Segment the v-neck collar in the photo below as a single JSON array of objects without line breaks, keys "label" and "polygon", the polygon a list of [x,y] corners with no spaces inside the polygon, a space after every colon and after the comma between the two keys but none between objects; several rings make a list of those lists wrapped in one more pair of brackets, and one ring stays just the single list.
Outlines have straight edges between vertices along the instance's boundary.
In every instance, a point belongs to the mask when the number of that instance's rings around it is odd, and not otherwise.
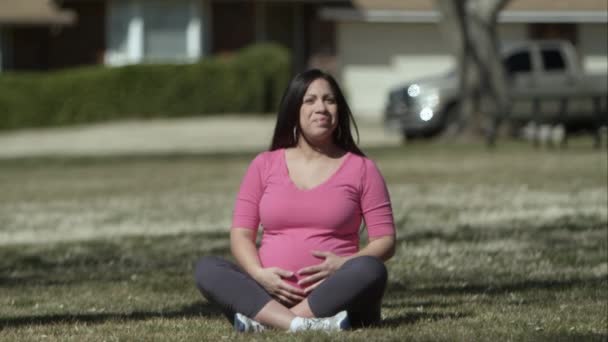
[{"label": "v-neck collar", "polygon": [[289,168],[287,162],[286,153],[287,149],[283,149],[281,154],[283,169],[288,180],[292,187],[297,190],[303,192],[308,192],[316,190],[323,187],[331,182],[336,176],[342,170],[344,166],[350,158],[352,153],[348,151],[346,153],[342,158],[343,158],[339,166],[329,177],[318,184],[310,188],[305,189],[301,188],[295,183],[291,177],[289,172]]}]

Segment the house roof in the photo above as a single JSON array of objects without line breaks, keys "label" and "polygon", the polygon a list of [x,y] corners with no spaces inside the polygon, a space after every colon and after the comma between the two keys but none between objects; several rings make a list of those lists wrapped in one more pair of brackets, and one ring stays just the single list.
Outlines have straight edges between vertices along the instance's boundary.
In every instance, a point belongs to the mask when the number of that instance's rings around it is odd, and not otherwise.
[{"label": "house roof", "polygon": [[75,22],[76,16],[74,12],[66,9],[61,9],[51,0],[0,0],[0,25],[68,25]]},{"label": "house roof", "polygon": [[[604,0],[511,0],[500,14],[499,21],[504,22],[523,22],[527,23],[540,22],[577,22],[604,23],[608,22],[608,2]],[[330,20],[348,21],[383,22],[438,22],[441,16],[435,9],[435,0],[353,0],[355,9],[336,9],[326,8],[322,10],[320,14],[322,18]]]},{"label": "house roof", "polygon": [[[604,0],[510,0],[504,11],[608,11],[608,3]],[[388,9],[410,11],[429,11],[435,9],[435,0],[410,0],[406,1],[400,0],[352,0],[356,7],[365,10],[386,10]]]}]

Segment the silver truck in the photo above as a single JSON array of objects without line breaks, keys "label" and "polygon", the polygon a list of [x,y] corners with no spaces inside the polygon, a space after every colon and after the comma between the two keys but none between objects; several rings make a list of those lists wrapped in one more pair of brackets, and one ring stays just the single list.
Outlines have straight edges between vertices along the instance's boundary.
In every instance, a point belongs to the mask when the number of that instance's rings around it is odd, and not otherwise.
[{"label": "silver truck", "polygon": [[[531,41],[518,43],[504,49],[502,53],[510,97],[510,110],[504,116],[512,128],[518,129],[530,124],[541,124],[560,125],[569,133],[585,130],[590,131],[599,136],[600,127],[608,124],[608,75],[584,75],[576,50],[568,41],[552,41]],[[391,89],[385,109],[385,125],[388,130],[397,130],[407,139],[422,137],[430,137],[438,134],[459,116],[459,102],[458,79],[454,71],[447,74],[418,80]]]}]

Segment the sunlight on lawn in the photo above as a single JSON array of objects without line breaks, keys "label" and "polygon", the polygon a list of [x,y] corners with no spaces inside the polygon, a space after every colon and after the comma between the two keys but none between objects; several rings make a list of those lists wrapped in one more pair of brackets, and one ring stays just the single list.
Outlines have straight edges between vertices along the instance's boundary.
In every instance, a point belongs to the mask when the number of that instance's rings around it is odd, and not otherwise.
[{"label": "sunlight on lawn", "polygon": [[[313,333],[289,336],[273,331],[260,338],[271,340],[504,340],[605,339],[608,335],[606,313],[608,309],[608,188],[606,152],[577,147],[562,151],[535,150],[523,144],[509,144],[493,152],[478,147],[431,144],[369,150],[386,177],[392,199],[399,240],[397,254],[389,263],[390,282],[384,305],[384,323],[380,327],[332,335]],[[229,256],[227,235],[235,192],[252,154],[239,155],[194,155],[177,157],[10,160],[1,161],[0,224],[0,340],[120,340],[124,339],[191,340],[248,339],[252,336],[236,336],[218,310],[204,301],[193,285],[192,264],[199,256],[210,254]]]}]

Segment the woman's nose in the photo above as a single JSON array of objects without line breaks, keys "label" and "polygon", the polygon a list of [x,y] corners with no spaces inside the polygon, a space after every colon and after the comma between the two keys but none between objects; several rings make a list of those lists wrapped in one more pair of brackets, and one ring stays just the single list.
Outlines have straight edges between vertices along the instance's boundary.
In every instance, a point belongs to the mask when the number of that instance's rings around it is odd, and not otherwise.
[{"label": "woman's nose", "polygon": [[317,111],[326,111],[326,105],[323,100],[317,100],[315,104],[314,110],[315,109]]}]

